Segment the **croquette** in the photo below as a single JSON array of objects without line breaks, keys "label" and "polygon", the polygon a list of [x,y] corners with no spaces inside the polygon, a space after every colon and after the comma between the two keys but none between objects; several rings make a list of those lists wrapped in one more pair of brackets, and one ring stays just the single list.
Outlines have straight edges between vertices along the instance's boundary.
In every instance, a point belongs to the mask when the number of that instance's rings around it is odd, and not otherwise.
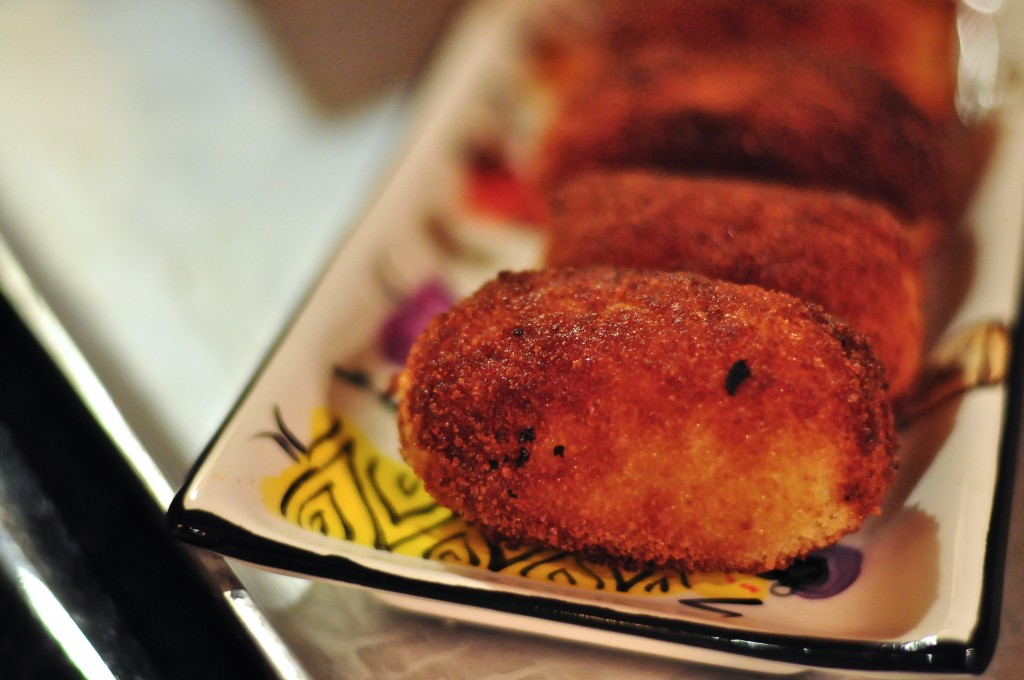
[{"label": "croquette", "polygon": [[598,71],[644,45],[670,43],[705,53],[746,51],[758,53],[783,47],[790,52],[854,62],[874,70],[894,84],[918,108],[936,121],[954,116],[958,46],[955,38],[957,7],[954,0],[765,0],[559,0],[547,5],[536,29],[538,47],[545,70],[559,74],[559,88],[572,88],[584,73]]},{"label": "croquette", "polygon": [[585,171],[604,168],[649,168],[690,174],[739,176],[844,191],[884,204],[909,223],[948,222],[959,208],[949,142],[936,125],[885,79],[870,70],[842,60],[802,59],[778,52],[699,54],[677,45],[654,45],[635,50],[579,85],[560,105],[538,146],[533,174],[538,191],[546,194],[566,180]]},{"label": "croquette", "polygon": [[599,267],[501,273],[472,295],[435,318],[417,340],[398,380],[400,435],[403,455],[437,501],[462,515],[486,535],[512,543],[544,545],[622,567],[755,573],[781,568],[859,528],[866,517],[877,512],[896,465],[892,414],[884,395],[882,370],[863,337],[815,306],[784,294],[682,272],[651,272]]},{"label": "croquette", "polygon": [[733,282],[755,284],[819,304],[866,336],[886,370],[891,396],[900,395],[912,384],[920,366],[923,347],[922,277],[917,246],[905,226],[886,207],[841,193],[741,180],[701,178],[636,171],[587,173],[567,183],[551,202],[547,266],[563,267],[610,265],[634,268],[686,270]]}]

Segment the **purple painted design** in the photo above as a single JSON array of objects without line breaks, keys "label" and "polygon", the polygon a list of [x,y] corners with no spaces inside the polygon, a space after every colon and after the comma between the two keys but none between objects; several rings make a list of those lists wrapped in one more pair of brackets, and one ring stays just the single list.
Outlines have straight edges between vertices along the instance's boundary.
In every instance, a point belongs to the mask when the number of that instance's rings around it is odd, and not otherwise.
[{"label": "purple painted design", "polygon": [[786,569],[769,572],[762,575],[776,581],[781,590],[773,587],[773,593],[794,595],[808,599],[821,599],[835,596],[849,588],[860,576],[864,556],[858,549],[842,545],[834,545],[796,562]]},{"label": "purple painted design", "polygon": [[403,299],[381,327],[379,338],[383,355],[390,360],[400,364],[404,362],[416,338],[434,316],[448,309],[454,303],[454,296],[440,279],[432,279]]},{"label": "purple painted design", "polygon": [[785,570],[785,577],[779,579],[779,584],[792,587],[794,595],[813,600],[817,600],[838,595],[851,586],[860,576],[860,568],[864,560],[863,554],[855,548],[841,545],[835,545],[816,552]]},{"label": "purple painted design", "polygon": [[863,555],[858,549],[847,546],[837,544],[816,553],[807,559],[824,560],[823,578],[817,581],[800,585],[795,591],[796,595],[810,599],[821,599],[837,595],[845,590],[854,583],[861,574]]}]

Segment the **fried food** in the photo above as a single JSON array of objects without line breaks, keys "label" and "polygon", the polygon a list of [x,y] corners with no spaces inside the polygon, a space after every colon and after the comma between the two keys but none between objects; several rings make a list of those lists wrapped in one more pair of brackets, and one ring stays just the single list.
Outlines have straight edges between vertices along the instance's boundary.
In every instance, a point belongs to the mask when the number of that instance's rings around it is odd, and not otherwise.
[{"label": "fried food", "polygon": [[594,172],[569,181],[551,202],[547,265],[562,267],[605,265],[639,268],[693,271],[715,278],[777,290],[820,305],[868,337],[874,352],[886,368],[891,397],[911,386],[920,365],[923,346],[922,279],[918,254],[905,226],[883,207],[844,194],[738,180],[684,177],[640,171]]},{"label": "fried food", "polygon": [[538,41],[545,69],[557,75],[559,88],[569,88],[584,75],[598,71],[640,47],[656,43],[670,43],[706,53],[747,51],[755,54],[780,48],[858,63],[883,75],[920,109],[936,121],[954,116],[957,46],[955,39],[957,3],[951,0],[757,0],[559,0],[542,16]]},{"label": "fried food", "polygon": [[959,188],[954,185],[951,152],[941,130],[880,75],[853,63],[826,59],[806,60],[775,52],[699,55],[673,44],[640,47],[578,86],[566,99],[538,148],[536,176],[539,189],[545,193],[570,177],[598,168],[648,167],[690,173],[738,176],[847,191],[864,198],[881,202],[910,222],[949,221],[958,209]]},{"label": "fried food", "polygon": [[503,273],[432,322],[416,342],[398,382],[401,452],[437,501],[459,513],[490,536],[517,543],[546,545],[628,568],[653,567],[684,570],[760,572],[781,567],[858,529],[866,516],[876,512],[894,473],[895,451],[892,415],[884,396],[882,371],[864,339],[814,306],[783,294],[684,273],[592,268]]}]

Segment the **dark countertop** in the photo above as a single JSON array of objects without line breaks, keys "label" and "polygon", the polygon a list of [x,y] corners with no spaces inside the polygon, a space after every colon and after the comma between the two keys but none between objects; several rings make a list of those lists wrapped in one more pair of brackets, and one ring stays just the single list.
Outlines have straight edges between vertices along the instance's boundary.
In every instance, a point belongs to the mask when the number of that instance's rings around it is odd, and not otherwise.
[{"label": "dark countertop", "polygon": [[169,538],[161,512],[100,428],[5,301],[0,300],[0,613],[0,678],[81,678],[62,650],[55,635],[33,614],[24,596],[27,569],[47,585],[117,677],[148,678],[245,678],[271,677],[260,664],[260,657],[236,622],[218,603],[186,547]]}]

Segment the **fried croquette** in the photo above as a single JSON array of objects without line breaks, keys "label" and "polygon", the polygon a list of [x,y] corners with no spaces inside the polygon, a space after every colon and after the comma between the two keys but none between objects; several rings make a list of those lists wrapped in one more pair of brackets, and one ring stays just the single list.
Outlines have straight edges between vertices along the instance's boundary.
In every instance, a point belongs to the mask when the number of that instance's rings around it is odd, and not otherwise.
[{"label": "fried croquette", "polygon": [[912,384],[920,365],[923,346],[922,278],[918,254],[905,226],[882,206],[839,193],[738,180],[701,178],[631,171],[586,174],[567,183],[551,202],[547,265],[575,267],[609,265],[636,268],[686,270],[729,281],[754,284],[816,303],[868,337],[874,352],[886,368],[891,397],[902,393]]},{"label": "fried croquette", "polygon": [[559,88],[571,88],[585,73],[597,71],[641,46],[667,42],[705,53],[745,51],[756,53],[779,48],[859,63],[882,74],[933,120],[942,120],[954,115],[957,52],[956,29],[957,2],[949,0],[758,0],[560,0],[542,14],[537,27],[537,43],[545,70],[557,74]]},{"label": "fried croquette", "polygon": [[883,392],[881,368],[864,339],[816,307],[784,294],[685,273],[593,268],[504,273],[434,320],[416,342],[398,382],[401,453],[437,501],[459,513],[493,539],[552,547],[623,567],[755,573],[780,568],[860,527],[866,516],[877,512],[896,465],[893,419]]},{"label": "fried croquette", "polygon": [[778,53],[699,55],[678,46],[658,45],[634,51],[578,87],[561,105],[538,148],[535,175],[539,191],[546,193],[570,177],[591,169],[643,167],[690,173],[740,176],[844,191],[884,203],[909,222],[948,222],[958,209],[949,148],[940,130],[883,77],[848,62],[822,59],[804,60]]}]

